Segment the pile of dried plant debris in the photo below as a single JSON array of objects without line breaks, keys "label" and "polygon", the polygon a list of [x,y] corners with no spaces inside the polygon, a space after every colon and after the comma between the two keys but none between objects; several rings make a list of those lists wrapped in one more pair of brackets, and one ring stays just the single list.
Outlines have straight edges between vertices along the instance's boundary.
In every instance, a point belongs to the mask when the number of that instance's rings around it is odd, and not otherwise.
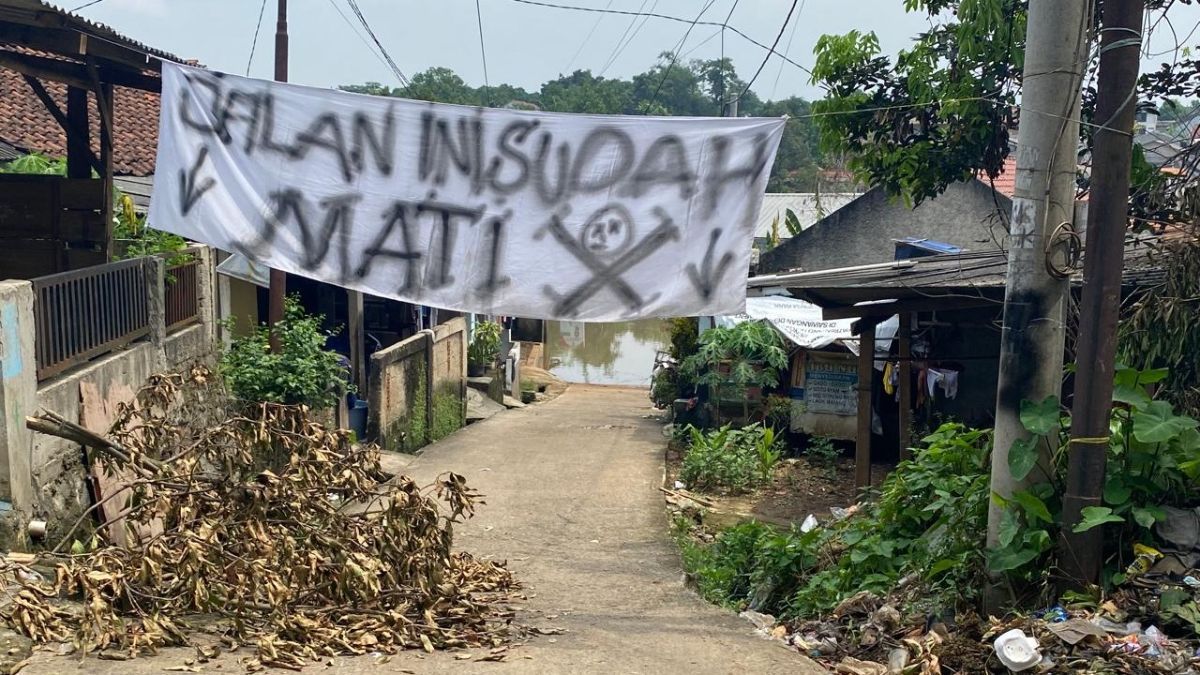
[{"label": "pile of dried plant debris", "polygon": [[348,433],[319,425],[305,408],[268,405],[230,407],[208,370],[196,367],[189,374],[157,377],[122,409],[106,439],[50,413],[28,420],[30,428],[80,441],[109,475],[118,477],[125,489],[102,498],[123,502],[120,516],[101,525],[89,545],[68,534],[59,548],[70,546],[71,553],[56,554],[56,582],[40,582],[23,570],[10,570],[24,587],[2,615],[14,628],[41,642],[73,641],[83,651],[116,650],[131,655],[153,652],[158,646],[187,644],[193,617],[204,617],[228,639],[257,647],[257,658],[246,663],[297,669],[321,657],[413,648],[496,647],[508,640],[512,613],[505,602],[515,583],[505,566],[451,551],[452,525],[471,516],[480,496],[466,486],[461,476],[446,474],[425,490],[406,477],[384,474],[376,447],[354,444]]}]

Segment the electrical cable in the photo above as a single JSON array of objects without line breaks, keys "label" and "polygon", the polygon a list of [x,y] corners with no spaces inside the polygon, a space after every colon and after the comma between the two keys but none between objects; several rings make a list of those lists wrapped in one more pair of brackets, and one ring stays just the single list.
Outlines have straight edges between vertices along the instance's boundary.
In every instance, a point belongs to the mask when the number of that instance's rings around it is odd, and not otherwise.
[{"label": "electrical cable", "polygon": [[90,1],[78,6],[73,9],[69,10],[71,13],[75,13],[81,10],[92,6],[98,4],[104,0],[92,0]]},{"label": "electrical cable", "polygon": [[[803,12],[807,0],[802,0],[799,12],[796,19],[792,24],[792,28],[787,45],[783,53],[790,56],[790,52],[797,30],[799,23],[799,17]],[[769,98],[773,100],[776,94],[779,81],[782,74],[784,63],[780,60],[779,68],[772,88],[772,92]]]},{"label": "electrical cable", "polygon": [[[690,19],[661,13],[593,8],[544,2],[539,0],[511,0],[515,2],[535,6],[575,11],[632,16],[647,16],[687,24],[691,23]],[[747,41],[765,50],[771,51],[771,48],[734,26],[713,21],[699,21],[696,25],[720,27],[725,28]],[[811,70],[790,58],[777,52],[772,52],[788,63],[811,75]]]},{"label": "electrical cable", "polygon": [[407,88],[410,84],[408,79],[401,70],[377,36],[364,15],[359,6],[357,0],[346,0],[348,5],[370,37],[383,55],[394,74],[401,83]]},{"label": "electrical cable", "polygon": [[261,28],[267,0],[262,0],[257,22],[253,36],[251,48],[246,67],[245,74],[249,78],[252,62],[255,54],[257,43]]},{"label": "electrical cable", "polygon": [[710,0],[700,11],[672,52],[672,59],[664,70],[663,75],[660,79],[653,94],[643,107],[644,112],[648,105],[657,102],[657,98],[669,75],[672,69],[678,61],[681,51],[696,24],[708,10],[717,0]]},{"label": "electrical cable", "polygon": [[[590,41],[602,20],[605,18],[600,14],[570,60],[565,68],[565,73],[569,74],[572,67],[584,48]],[[611,8],[614,0],[609,0],[605,9]]]},{"label": "electrical cable", "polygon": [[[485,87],[490,91],[490,80],[488,72],[486,52],[480,4],[480,0],[475,0],[481,53],[481,57],[483,70]],[[483,105],[487,105],[486,99]]]},{"label": "electrical cable", "polygon": [[799,0],[793,0],[785,20],[776,36],[775,40],[771,46],[768,54],[764,58],[762,62],[741,93],[736,100],[740,100],[749,92],[751,87],[762,72],[782,37],[793,14],[797,7]]},{"label": "electrical cable", "polygon": [[391,69],[386,61],[364,34],[359,26],[352,22],[335,0],[326,0],[330,5],[338,14],[359,40],[378,61],[385,67]]},{"label": "electrical cable", "polygon": [[639,16],[645,16],[642,11],[650,0],[642,0],[642,2],[633,18],[625,29],[614,47],[613,51],[605,61],[598,74],[602,76],[613,63],[621,50],[626,38],[637,22]]}]

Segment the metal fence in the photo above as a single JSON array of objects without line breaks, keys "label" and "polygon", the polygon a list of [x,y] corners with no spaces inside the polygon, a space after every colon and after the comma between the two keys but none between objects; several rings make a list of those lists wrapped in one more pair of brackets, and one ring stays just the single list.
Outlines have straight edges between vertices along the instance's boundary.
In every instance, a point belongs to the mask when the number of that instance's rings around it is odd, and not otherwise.
[{"label": "metal fence", "polygon": [[166,331],[171,332],[200,321],[199,312],[199,262],[193,254],[187,262],[167,268],[166,273],[164,298]]},{"label": "metal fence", "polygon": [[40,382],[72,367],[124,346],[150,333],[148,296],[142,259],[132,259],[31,279],[35,295],[35,314],[37,376]]}]

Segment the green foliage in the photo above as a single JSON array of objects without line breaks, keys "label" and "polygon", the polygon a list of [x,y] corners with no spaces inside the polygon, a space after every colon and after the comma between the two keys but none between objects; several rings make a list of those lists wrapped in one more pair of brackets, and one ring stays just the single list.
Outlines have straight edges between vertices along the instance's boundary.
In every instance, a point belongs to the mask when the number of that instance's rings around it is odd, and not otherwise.
[{"label": "green foliage", "polygon": [[1200,416],[1200,357],[1200,322],[1196,318],[1200,305],[1200,241],[1183,241],[1162,249],[1156,255],[1164,273],[1162,285],[1132,298],[1132,302],[1124,305],[1119,328],[1118,356],[1124,362],[1139,369],[1170,368],[1170,373],[1162,382],[1161,396],[1192,417]]},{"label": "green foliage", "polygon": [[470,363],[486,366],[494,364],[499,355],[501,327],[498,323],[490,321],[480,321],[474,328],[472,339],[468,349],[468,359]]},{"label": "green foliage", "polygon": [[728,425],[707,432],[691,427],[687,427],[690,438],[689,446],[684,458],[680,478],[692,488],[705,489],[721,488],[736,491],[746,490],[769,479],[772,471],[782,455],[782,449],[777,436],[773,429],[756,424],[742,429],[735,429]]},{"label": "green foliage", "polygon": [[835,479],[837,475],[837,464],[841,457],[841,452],[835,445],[832,439],[820,436],[810,436],[807,442],[804,452],[810,463],[821,470],[826,479],[831,480]]},{"label": "green foliage", "polygon": [[321,317],[307,314],[295,298],[288,298],[285,305],[285,317],[275,328],[281,349],[277,354],[270,349],[270,330],[265,326],[259,326],[249,335],[234,340],[228,351],[222,355],[220,369],[231,392],[236,398],[249,402],[268,402],[292,405],[301,404],[316,408],[326,408],[336,404],[341,397],[351,390],[346,371],[337,353],[324,348],[330,334],[321,329]]},{"label": "green foliage", "polygon": [[852,31],[844,35],[826,35],[817,40],[813,80],[828,89],[826,99],[813,104],[825,153],[845,155],[856,177],[871,185],[878,185],[914,204],[941,193],[951,183],[970,178],[980,172],[996,177],[1008,152],[1008,130],[1012,125],[1010,114],[1018,92],[1024,48],[1026,4],[1023,0],[906,0],[906,10],[927,15],[931,28],[917,36],[911,46],[891,58],[883,55],[876,34]]},{"label": "green foliage", "polygon": [[685,544],[684,562],[703,595],[714,602],[737,608],[749,605],[766,612],[802,619],[815,617],[833,608],[843,599],[863,590],[885,592],[903,576],[915,574],[925,586],[920,602],[937,609],[971,601],[976,584],[972,583],[982,568],[981,543],[986,528],[989,432],[969,430],[959,425],[945,425],[924,440],[912,459],[903,463],[884,481],[877,499],[851,518],[803,533],[796,529],[780,531],[758,523],[744,523],[721,532],[713,545]]},{"label": "green foliage", "polygon": [[795,212],[791,209],[785,209],[785,224],[788,231],[791,236],[798,236],[802,231],[802,226]]},{"label": "green foliage", "polygon": [[[1165,369],[1143,371],[1119,366],[1114,383],[1114,406],[1111,422],[1103,505],[1083,508],[1080,522],[1072,526],[1077,533],[1103,526],[1108,531],[1104,539],[1111,544],[1105,559],[1119,561],[1128,554],[1119,543],[1152,539],[1152,525],[1164,516],[1160,506],[1193,504],[1200,496],[1197,481],[1200,477],[1200,433],[1196,419],[1177,414],[1169,402],[1152,399],[1144,387],[1169,377]],[[1027,476],[1039,462],[1042,447],[1046,449],[1047,463],[1036,475],[1037,481],[1030,489],[1014,493],[1009,500],[993,494],[993,499],[1006,508],[1001,528],[1001,548],[992,552],[989,564],[994,572],[1007,572],[1025,580],[1040,576],[1043,565],[1036,564],[1049,554],[1061,520],[1061,504],[1057,497],[1064,492],[1070,425],[1053,396],[1040,403],[1022,402],[1021,421],[1033,438],[1016,443],[1010,450],[1010,466],[1016,475]]]},{"label": "green foliage", "polygon": [[437,389],[434,396],[434,415],[433,424],[431,428],[429,441],[433,442],[446,437],[464,426],[465,422],[464,400],[459,396],[457,383],[450,383]]},{"label": "green foliage", "polygon": [[62,158],[56,158],[34,153],[0,164],[0,173],[17,174],[52,175],[65,176],[67,169],[66,160]]},{"label": "green foliage", "polygon": [[738,387],[756,386],[769,387],[777,386],[780,371],[787,367],[787,356],[782,338],[769,324],[759,321],[746,321],[731,327],[717,327],[706,331],[700,337],[697,352],[683,361],[682,370],[685,375],[700,383],[714,386],[731,385]]}]

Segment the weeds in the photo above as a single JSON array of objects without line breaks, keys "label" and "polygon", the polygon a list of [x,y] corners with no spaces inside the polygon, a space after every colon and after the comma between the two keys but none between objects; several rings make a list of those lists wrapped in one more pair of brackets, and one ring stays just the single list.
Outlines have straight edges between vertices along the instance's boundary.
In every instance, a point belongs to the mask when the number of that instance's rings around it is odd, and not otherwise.
[{"label": "weeds", "polygon": [[689,426],[685,429],[689,437],[689,447],[684,457],[680,478],[691,487],[705,489],[721,488],[736,491],[747,490],[769,479],[782,454],[778,438],[773,429],[756,424],[742,429],[734,429],[729,425],[707,432]]},{"label": "weeds", "polygon": [[837,478],[837,464],[841,457],[841,453],[830,438],[818,436],[811,436],[806,446],[805,454],[813,466],[819,469],[827,480],[831,481]]}]

